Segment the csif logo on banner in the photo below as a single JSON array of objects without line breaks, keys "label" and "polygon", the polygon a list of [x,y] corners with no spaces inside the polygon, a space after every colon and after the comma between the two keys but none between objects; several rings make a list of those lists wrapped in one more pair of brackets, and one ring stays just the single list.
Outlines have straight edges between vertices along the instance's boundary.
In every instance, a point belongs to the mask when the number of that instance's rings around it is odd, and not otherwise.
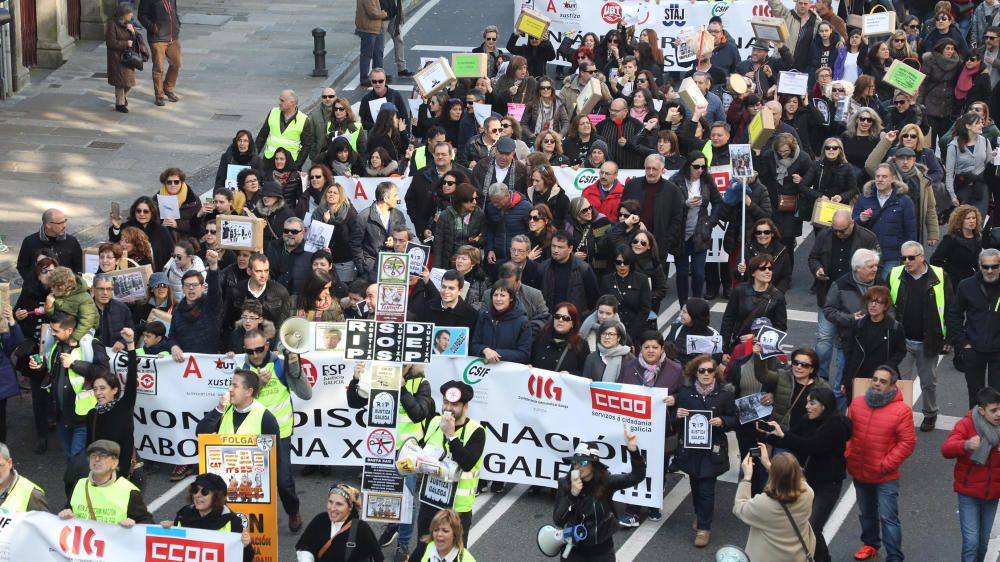
[{"label": "csif logo on banner", "polygon": [[463,381],[470,385],[475,385],[482,381],[489,373],[490,369],[482,358],[476,358],[467,365],[463,373]]},{"label": "csif logo on banner", "polygon": [[718,2],[712,5],[712,16],[716,16],[720,17],[724,15],[728,10],[731,5],[727,2],[723,1],[724,2]]},{"label": "csif logo on banner", "polygon": [[145,544],[145,562],[225,562],[225,549],[222,543],[191,539],[186,537],[187,533],[182,529],[163,529],[155,527],[147,527],[147,532]]},{"label": "csif logo on banner", "polygon": [[546,377],[532,373],[528,379],[528,391],[531,396],[540,399],[545,399],[561,401],[562,397],[562,388],[556,385],[554,379],[550,377]]},{"label": "csif logo on banner", "polygon": [[96,532],[91,528],[84,528],[78,525],[67,525],[59,532],[59,546],[63,553],[74,556],[85,555],[91,555],[99,557],[104,557],[105,541],[96,537]]},{"label": "csif logo on banner", "polygon": [[591,397],[591,403],[593,410],[634,418],[649,420],[652,416],[652,401],[650,396],[638,395],[622,391],[623,385],[603,385],[593,384],[590,389]]}]

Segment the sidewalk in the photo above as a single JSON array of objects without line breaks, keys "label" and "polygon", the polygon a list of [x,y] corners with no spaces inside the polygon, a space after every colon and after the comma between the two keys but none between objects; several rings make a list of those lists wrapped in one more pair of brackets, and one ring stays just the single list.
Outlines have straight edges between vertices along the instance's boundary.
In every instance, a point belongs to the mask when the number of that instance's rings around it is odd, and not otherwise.
[{"label": "sidewalk", "polygon": [[[69,61],[54,71],[33,71],[31,85],[11,99],[0,101],[0,195],[3,201],[0,235],[11,250],[0,255],[0,279],[16,280],[14,267],[21,240],[39,227],[41,211],[49,207],[63,208],[69,219],[69,229],[86,248],[105,239],[110,202],[118,201],[124,212],[137,196],[156,193],[160,171],[174,165],[188,172],[190,185],[198,194],[211,188],[219,159],[238,129],[249,129],[255,136],[282,89],[295,89],[303,108],[314,105],[323,86],[356,78],[359,43],[354,33],[355,2],[351,0],[284,2],[261,0],[179,0],[183,62],[176,90],[181,102],[159,107],[153,106],[151,62],[137,76],[137,85],[130,94],[129,114],[114,111],[114,90],[106,81],[106,50],[103,42],[81,41]],[[312,28],[326,28],[328,78],[313,78]]]}]

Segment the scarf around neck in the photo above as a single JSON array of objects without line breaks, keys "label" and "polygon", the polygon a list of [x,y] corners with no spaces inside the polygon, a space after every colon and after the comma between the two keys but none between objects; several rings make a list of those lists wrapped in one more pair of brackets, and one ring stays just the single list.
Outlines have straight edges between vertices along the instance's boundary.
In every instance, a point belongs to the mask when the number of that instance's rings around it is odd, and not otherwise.
[{"label": "scarf around neck", "polygon": [[641,374],[644,386],[653,386],[661,366],[662,366],[666,359],[666,355],[664,354],[657,363],[651,365],[645,361],[641,354],[638,357],[638,365],[642,370]]},{"label": "scarf around neck", "polygon": [[716,382],[714,381],[708,385],[703,385],[700,381],[696,380],[694,382],[694,387],[698,394],[704,397],[710,395],[714,391],[716,386]]},{"label": "scarf around neck", "polygon": [[602,378],[602,382],[616,382],[619,374],[623,357],[627,355],[631,351],[628,346],[620,345],[610,348],[608,348],[598,343],[597,347],[601,357],[605,362],[605,367]]},{"label": "scarf around neck", "polygon": [[[188,187],[185,182],[182,181],[180,189],[176,195],[178,202],[180,206],[184,205],[188,195]],[[171,195],[167,189],[167,188],[164,184],[160,189],[158,193],[160,195]]]},{"label": "scarf around neck", "polygon": [[898,388],[894,387],[887,392],[883,393],[878,392],[871,388],[868,389],[865,394],[865,401],[868,406],[872,408],[880,408],[890,403],[895,397],[898,392]]},{"label": "scarf around neck", "polygon": [[971,460],[981,466],[987,464],[990,452],[1000,444],[1000,429],[987,421],[979,412],[978,408],[972,408],[972,419],[977,434],[981,440],[981,444],[971,455]]}]

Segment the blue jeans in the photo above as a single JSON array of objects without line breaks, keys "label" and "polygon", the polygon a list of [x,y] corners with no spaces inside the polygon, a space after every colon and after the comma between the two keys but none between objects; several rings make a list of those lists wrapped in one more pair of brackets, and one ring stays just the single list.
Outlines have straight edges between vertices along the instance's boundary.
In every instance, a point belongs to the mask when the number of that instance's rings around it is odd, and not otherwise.
[{"label": "blue jeans", "polygon": [[701,478],[690,477],[689,479],[692,495],[693,505],[697,520],[697,528],[700,530],[710,530],[714,513],[714,505],[716,482],[716,477]]},{"label": "blue jeans", "polygon": [[962,562],[983,562],[987,552],[991,531],[998,505],[998,500],[985,500],[964,495],[958,493],[958,501],[960,525],[962,537]]},{"label": "blue jeans", "polygon": [[705,266],[707,255],[707,250],[694,252],[692,239],[688,239],[685,243],[685,250],[683,254],[675,256],[676,274],[676,280],[678,295],[678,300],[681,305],[685,304],[690,290],[693,295],[699,298],[703,296],[705,277]]},{"label": "blue jeans", "polygon": [[818,315],[816,342],[816,350],[819,360],[818,373],[821,378],[828,382],[830,381],[829,370],[830,362],[833,354],[834,342],[837,335],[837,326],[832,322],[828,320],[821,308]]},{"label": "blue jeans", "polygon": [[901,562],[905,559],[902,550],[902,537],[901,526],[898,514],[898,495],[899,483],[897,479],[879,484],[871,484],[855,481],[855,485],[861,532],[861,539],[864,544],[878,549],[884,540],[887,562]]},{"label": "blue jeans", "polygon": [[[848,400],[847,395],[841,393],[840,388],[843,384],[843,375],[846,358],[844,351],[838,348],[836,352],[837,361],[834,381],[832,385],[835,397],[837,401],[839,412],[845,414],[848,404]],[[845,389],[846,393],[850,394],[850,389]]]},{"label": "blue jeans", "polygon": [[282,438],[278,440],[276,453],[277,463],[276,471],[277,481],[277,490],[286,514],[291,515],[299,514],[299,499],[297,496],[290,457],[290,452],[291,448],[290,444],[291,438]]},{"label": "blue jeans", "polygon": [[67,460],[73,457],[84,450],[86,446],[87,428],[83,425],[73,427],[67,426],[63,420],[57,421],[57,434],[61,445]]},{"label": "blue jeans", "polygon": [[358,32],[361,40],[360,71],[360,81],[364,82],[368,79],[371,68],[383,68],[384,41],[383,33],[374,34],[370,33]]},{"label": "blue jeans", "polygon": [[417,516],[417,504],[420,502],[416,498],[418,476],[415,474],[409,474],[404,479],[404,485],[413,497],[413,503],[411,517],[412,524],[399,524],[398,529],[399,536],[397,544],[408,549],[412,538]]},{"label": "blue jeans", "polygon": [[898,259],[889,259],[884,261],[879,264],[878,276],[882,278],[882,279],[886,279],[893,268],[902,264],[901,259],[897,258]]}]

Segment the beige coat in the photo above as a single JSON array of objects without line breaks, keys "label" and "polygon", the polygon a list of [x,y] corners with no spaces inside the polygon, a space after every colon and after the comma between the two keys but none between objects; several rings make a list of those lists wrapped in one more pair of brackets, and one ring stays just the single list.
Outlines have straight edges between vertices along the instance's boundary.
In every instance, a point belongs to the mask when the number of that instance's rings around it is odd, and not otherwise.
[{"label": "beige coat", "polygon": [[356,17],[355,21],[357,33],[363,33],[378,34],[382,32],[382,20],[387,19],[387,14],[381,9],[379,0],[357,0],[356,5]]},{"label": "beige coat", "polygon": [[[742,480],[737,489],[733,511],[734,515],[751,527],[745,550],[751,561],[806,562],[806,554],[780,503],[763,493],[751,498],[751,483]],[[816,538],[809,522],[814,496],[813,490],[806,484],[806,491],[793,503],[787,505],[810,552],[815,553]]]}]

